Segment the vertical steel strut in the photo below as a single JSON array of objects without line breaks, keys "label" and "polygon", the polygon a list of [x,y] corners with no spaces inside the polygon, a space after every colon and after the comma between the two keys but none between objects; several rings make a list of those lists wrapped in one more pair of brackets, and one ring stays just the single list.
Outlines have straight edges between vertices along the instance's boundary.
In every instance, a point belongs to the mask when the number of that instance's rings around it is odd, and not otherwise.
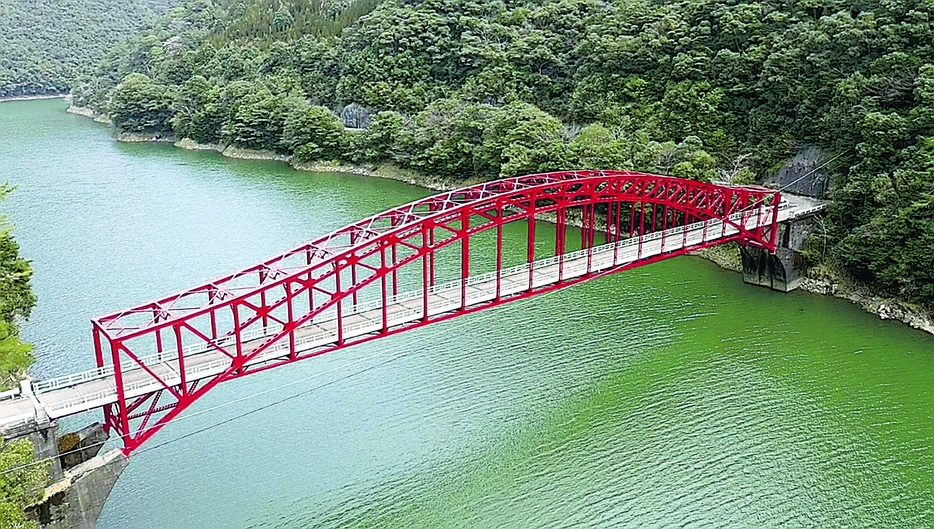
[{"label": "vertical steel strut", "polygon": [[[92,320],[96,375],[113,381],[114,397],[104,405],[105,427],[123,436],[127,455],[219,383],[464,314],[496,306],[730,240],[774,251],[777,243],[780,193],[760,187],[729,187],[669,177],[622,171],[575,171],[531,175],[488,182],[422,199],[361,220],[258,264],[194,288]],[[495,271],[471,276],[471,249],[477,255],[485,239],[471,240],[487,230],[495,230]],[[537,255],[537,218],[548,218],[553,212],[556,225],[553,257]],[[436,253],[459,244],[457,271],[436,267]],[[582,253],[567,253],[568,221],[579,217]],[[524,247],[525,259],[516,272],[505,262],[504,249]],[[509,240],[504,225],[525,219],[526,241]],[[596,245],[598,229],[612,249]],[[521,275],[527,266],[527,278],[506,277],[504,270]],[[681,244],[665,233],[668,229],[681,236]],[[404,292],[402,280],[415,282]]]}]

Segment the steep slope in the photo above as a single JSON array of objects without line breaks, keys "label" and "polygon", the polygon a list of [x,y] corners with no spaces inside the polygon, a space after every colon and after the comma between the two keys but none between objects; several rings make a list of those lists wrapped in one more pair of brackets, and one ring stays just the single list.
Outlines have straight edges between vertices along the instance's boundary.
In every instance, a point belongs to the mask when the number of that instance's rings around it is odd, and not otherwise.
[{"label": "steep slope", "polygon": [[[452,179],[479,179],[566,168],[635,169],[701,179],[722,178],[748,182],[774,170],[803,146],[816,144],[832,161],[834,204],[808,255],[815,265],[829,262],[853,278],[932,308],[934,297],[934,4],[927,0],[803,3],[769,1],[543,0],[385,0],[377,5],[336,3],[304,4],[291,0],[200,1],[187,3],[155,30],[109,57],[97,75],[76,89],[76,101],[109,113],[120,130],[275,151],[306,161],[336,159],[358,163],[391,162],[411,170]],[[371,122],[365,133],[344,133],[328,110],[351,117],[355,127]]]},{"label": "steep slope", "polygon": [[0,97],[66,92],[75,74],[97,63],[117,42],[142,29],[156,14],[165,10],[171,0],[0,0]]}]

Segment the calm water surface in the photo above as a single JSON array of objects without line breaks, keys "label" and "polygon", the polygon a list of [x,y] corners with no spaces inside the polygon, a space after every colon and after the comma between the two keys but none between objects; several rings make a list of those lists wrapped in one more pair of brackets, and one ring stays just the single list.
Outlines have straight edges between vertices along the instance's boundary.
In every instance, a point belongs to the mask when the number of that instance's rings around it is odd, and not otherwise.
[{"label": "calm water surface", "polygon": [[[418,527],[509,528],[570,527],[934,527],[934,337],[867,315],[846,302],[799,293],[781,294],[744,285],[739,277],[698,259],[683,257],[598,280],[550,295],[458,319],[222,385],[143,446],[117,484],[98,526],[102,529]],[[298,173],[278,163],[236,161],[166,146],[116,144],[102,125],[66,113],[62,101],[0,103],[0,178],[18,187],[2,208],[15,226],[22,253],[33,261],[39,305],[22,331],[36,345],[35,377],[50,377],[93,367],[89,320],[93,316],[141,302],[250,264],[356,219],[428,194],[405,184],[346,175]],[[98,418],[90,414],[67,421],[74,427]]]}]

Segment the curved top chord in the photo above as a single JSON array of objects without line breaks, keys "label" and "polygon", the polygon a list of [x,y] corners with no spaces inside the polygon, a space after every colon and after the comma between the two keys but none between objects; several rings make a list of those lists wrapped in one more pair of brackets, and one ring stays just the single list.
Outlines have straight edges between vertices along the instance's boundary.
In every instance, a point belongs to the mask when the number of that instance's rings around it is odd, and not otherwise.
[{"label": "curved top chord", "polygon": [[[219,383],[561,288],[728,241],[775,250],[778,218],[794,214],[793,208],[782,209],[780,192],[760,187],[736,187],[629,171],[574,171],[537,174],[488,182],[430,196],[353,223],[253,266],[176,294],[92,320],[96,369],[35,383],[35,397],[52,419],[102,407],[104,424],[124,438],[124,452],[129,454]],[[537,221],[547,218],[556,224],[546,237],[536,236]],[[571,224],[580,228],[580,238],[567,236]]]},{"label": "curved top chord", "polygon": [[252,266],[157,300],[96,318],[91,323],[109,337],[135,335],[184,317],[247,297],[272,281],[307,273],[309,269],[340,254],[346,253],[374,238],[408,228],[471,203],[480,203],[526,190],[571,182],[597,179],[626,181],[634,190],[632,195],[647,199],[652,190],[669,190],[671,184],[676,184],[688,192],[743,191],[768,203],[776,191],[756,186],[725,186],[678,178],[631,171],[580,170],[576,171],[543,173],[487,182],[430,196],[377,214],[341,228]]}]

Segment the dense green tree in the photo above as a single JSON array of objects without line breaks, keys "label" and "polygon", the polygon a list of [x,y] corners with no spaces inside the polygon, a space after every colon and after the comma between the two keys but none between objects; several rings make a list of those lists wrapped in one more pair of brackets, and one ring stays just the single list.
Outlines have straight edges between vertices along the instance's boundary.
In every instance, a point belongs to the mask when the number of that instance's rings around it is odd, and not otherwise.
[{"label": "dense green tree", "polygon": [[[168,114],[177,135],[203,141],[277,150],[303,160],[339,157],[356,162],[393,162],[409,169],[451,179],[478,179],[560,168],[609,167],[637,169],[700,179],[724,178],[746,183],[773,171],[805,144],[815,144],[833,157],[833,197],[822,254],[845,273],[879,288],[934,307],[929,278],[930,251],[929,199],[934,181],[929,154],[934,122],[934,4],[923,0],[866,0],[858,3],[685,0],[667,3],[644,0],[526,0],[482,2],[467,0],[353,0],[341,3],[306,3],[292,0],[188,0],[161,19],[147,34],[117,46],[76,89],[76,100],[113,115],[134,111],[118,128],[155,127]],[[368,130],[338,133],[332,117],[320,108],[311,117],[309,104],[337,111],[352,103],[375,113]],[[137,81],[126,85],[132,74],[144,74],[152,84]]]},{"label": "dense green tree", "polygon": [[562,140],[563,129],[561,121],[530,104],[522,103],[513,103],[496,109],[492,114],[483,131],[483,142],[480,153],[481,158],[493,168],[499,168],[499,176],[506,177],[536,172],[546,171],[554,167],[563,165],[563,154],[564,146]]},{"label": "dense green tree", "polygon": [[[28,317],[36,301],[30,286],[32,271],[28,261],[19,256],[19,248],[14,240],[9,226],[4,225],[0,235],[0,391],[16,386],[25,374],[26,368],[32,363],[31,346],[20,341],[18,333],[18,322]],[[25,516],[23,509],[34,500],[48,480],[47,465],[34,463],[34,451],[29,439],[7,444],[0,440],[0,529],[34,528],[38,526]],[[11,191],[10,186],[0,186],[0,201]]]},{"label": "dense green tree", "polygon": [[300,155],[296,153],[301,161],[313,161],[317,159],[336,159],[341,155],[344,130],[343,124],[337,116],[327,108],[300,103],[294,106],[285,118],[282,137],[282,146],[291,153],[300,147],[306,147]]},{"label": "dense green tree", "polygon": [[[287,120],[303,106],[303,102],[287,95],[274,95],[265,86],[256,84],[249,93],[231,106],[231,116],[222,129],[222,139],[227,143],[246,148],[282,152],[288,152],[289,148],[285,146],[282,140]],[[295,148],[294,143],[290,142],[290,147]],[[297,127],[290,130],[297,133]]]},{"label": "dense green tree", "polygon": [[141,74],[131,74],[115,88],[109,109],[111,120],[118,129],[125,132],[149,134],[167,136],[172,133],[171,120],[174,113],[174,105],[176,93],[175,89],[155,82]]},{"label": "dense green tree", "polygon": [[338,97],[341,102],[358,102],[371,107],[415,111],[445,94],[449,85],[460,79],[460,70],[457,63],[456,40],[452,32],[453,19],[436,10],[431,3],[405,5],[390,2],[383,4],[346,32],[341,41],[345,53],[338,83]]},{"label": "dense green tree", "polygon": [[0,97],[66,93],[73,86],[76,78],[103,58],[107,51],[119,41],[141,30],[173,1],[149,0],[57,0],[53,2],[38,2],[27,0],[0,0]]},{"label": "dense green tree", "polygon": [[404,117],[396,111],[382,111],[371,118],[369,126],[362,133],[358,134],[352,145],[353,149],[350,154],[358,161],[386,161],[391,159],[404,123]]},{"label": "dense green tree", "polygon": [[[37,300],[31,290],[30,283],[32,275],[32,270],[28,262],[19,256],[19,247],[13,238],[9,228],[4,228],[0,233],[0,320],[11,322],[28,317]],[[0,201],[8,190],[4,189],[0,191]]]},{"label": "dense green tree", "polygon": [[48,464],[34,464],[34,447],[29,440],[25,439],[10,443],[4,443],[0,438],[0,529],[31,529],[38,528],[38,524],[27,517],[23,508],[39,499],[42,489],[49,481]]},{"label": "dense green tree", "polygon": [[32,364],[33,358],[31,354],[32,349],[31,345],[20,341],[17,326],[12,321],[0,320],[0,389],[9,389],[16,386],[20,380],[24,377],[27,367]]},{"label": "dense green tree", "polygon": [[[26,368],[32,363],[31,346],[20,342],[18,336],[18,322],[28,318],[36,302],[30,283],[33,272],[29,263],[19,255],[19,247],[13,238],[10,226],[0,217],[1,228],[0,233],[0,390],[15,386],[22,377]],[[4,185],[0,187],[0,201],[13,190],[10,186]]]},{"label": "dense green tree", "polygon": [[479,153],[482,147],[486,123],[491,117],[495,107],[484,104],[470,104],[456,100],[446,99],[434,102],[408,122],[399,133],[399,151],[394,158],[403,165],[430,174],[462,180],[473,178],[491,178],[497,174],[499,166],[493,166]]},{"label": "dense green tree", "polygon": [[340,60],[336,42],[332,39],[324,39],[309,37],[304,37],[295,43],[294,48],[289,50],[289,65],[298,72],[302,83],[302,89],[313,104],[325,106],[334,105],[339,101],[336,94],[339,76]]},{"label": "dense green tree", "polygon": [[176,101],[174,105],[175,113],[171,120],[172,126],[176,136],[182,138],[189,138],[197,142],[205,144],[219,143],[222,129],[231,113],[225,104],[224,90],[212,84],[202,76],[194,76],[180,87]]}]

